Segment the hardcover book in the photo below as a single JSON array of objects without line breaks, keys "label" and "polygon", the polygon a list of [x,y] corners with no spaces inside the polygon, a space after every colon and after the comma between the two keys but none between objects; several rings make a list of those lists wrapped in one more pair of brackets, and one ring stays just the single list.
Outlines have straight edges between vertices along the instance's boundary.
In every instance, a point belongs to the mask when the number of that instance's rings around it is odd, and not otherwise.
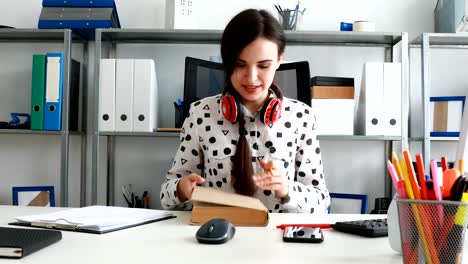
[{"label": "hardcover book", "polygon": [[259,199],[252,197],[237,194],[229,193],[216,189],[196,186],[192,195],[193,210],[192,208],[192,223],[197,224],[202,224],[214,218],[223,218],[238,226],[266,226],[268,223],[268,210],[265,206]]}]

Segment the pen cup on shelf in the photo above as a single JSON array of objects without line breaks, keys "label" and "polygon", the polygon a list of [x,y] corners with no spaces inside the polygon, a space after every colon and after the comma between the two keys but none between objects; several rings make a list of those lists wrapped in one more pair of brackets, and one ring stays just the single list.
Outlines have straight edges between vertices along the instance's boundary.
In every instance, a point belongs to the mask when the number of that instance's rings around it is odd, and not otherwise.
[{"label": "pen cup on shelf", "polygon": [[417,200],[396,199],[397,203],[403,259],[403,263],[462,263],[464,240],[465,233],[467,226],[467,217],[468,203],[463,202],[445,201]]},{"label": "pen cup on shelf", "polygon": [[284,30],[300,30],[300,29],[302,25],[302,21],[303,11],[293,10],[285,9],[287,10],[284,10],[278,11],[279,22]]}]

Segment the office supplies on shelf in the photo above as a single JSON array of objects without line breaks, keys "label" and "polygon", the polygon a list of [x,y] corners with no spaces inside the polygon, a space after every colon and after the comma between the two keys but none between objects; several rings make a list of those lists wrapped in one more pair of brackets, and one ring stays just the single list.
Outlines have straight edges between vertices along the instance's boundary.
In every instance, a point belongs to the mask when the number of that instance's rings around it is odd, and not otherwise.
[{"label": "office supplies on shelf", "polygon": [[340,31],[353,31],[353,23],[341,22],[340,23]]},{"label": "office supplies on shelf", "polygon": [[98,234],[102,234],[127,228],[159,221],[176,217],[169,212],[160,210],[154,210],[131,208],[103,206],[90,206],[88,207],[69,209],[53,213],[14,217],[18,221],[9,224],[14,225],[49,228],[73,231]]},{"label": "office supplies on shelf", "polygon": [[57,242],[62,239],[62,235],[60,231],[51,230],[47,230],[27,229],[22,228],[0,227],[0,258],[16,258],[18,259],[24,257],[44,248]]},{"label": "office supplies on shelf", "polygon": [[191,222],[195,224],[202,224],[211,219],[216,218],[223,218],[228,220],[235,225],[246,226],[266,226],[268,223],[268,211],[261,201],[256,198],[225,192],[211,188],[196,186],[194,190],[191,198],[193,205]]},{"label": "office supplies on shelf", "polygon": [[400,63],[394,62],[392,63],[383,63],[384,70],[383,91],[383,98],[382,127],[384,131],[384,135],[389,136],[401,136],[401,80],[402,82],[401,73],[402,68]]},{"label": "office supplies on shelf", "polygon": [[375,22],[371,21],[363,20],[359,21],[355,21],[353,24],[352,30],[355,32],[374,32],[375,30]]},{"label": "office supplies on shelf", "polygon": [[38,27],[42,29],[53,28],[87,29],[104,28],[120,28],[120,23],[115,8],[92,8],[70,7],[63,8],[61,7],[43,7],[39,18]]},{"label": "office supplies on shelf", "polygon": [[377,237],[388,236],[388,231],[387,218],[383,219],[371,219],[367,220],[347,221],[340,221],[335,223],[331,225],[332,228],[338,231],[354,234],[367,237]]},{"label": "office supplies on shelf", "polygon": [[311,96],[311,105],[315,111],[318,135],[354,135],[354,108],[355,104],[354,97],[354,78],[349,78],[318,76],[311,78],[310,90]]},{"label": "office supplies on shelf", "polygon": [[30,129],[31,127],[31,119],[30,114],[26,113],[10,113],[11,119],[8,123],[8,128],[13,129]]},{"label": "office supplies on shelf", "polygon": [[106,131],[110,132],[115,131],[115,108],[116,90],[115,92],[116,82],[115,72],[116,66],[116,59],[101,59],[100,64],[99,95],[99,131]]},{"label": "office supplies on shelf", "polygon": [[115,131],[122,131],[129,132],[133,130],[133,105],[134,83],[134,59],[116,59],[115,78]]},{"label": "office supplies on shelf", "polygon": [[431,128],[430,137],[457,137],[460,135],[462,117],[465,105],[465,96],[445,96],[443,97],[430,97],[431,106],[430,110],[433,118],[429,120],[430,124],[429,127]]},{"label": "office supplies on shelf", "polygon": [[45,7],[113,7],[116,5],[115,4],[114,0],[43,0],[42,2],[42,6]]},{"label": "office supplies on shelf", "polygon": [[135,59],[134,62],[133,89],[133,131],[138,132],[152,132],[156,129],[158,121],[157,114],[158,104],[158,93],[156,69],[154,60],[150,59]]},{"label": "office supplies on shelf", "polygon": [[31,130],[43,130],[44,106],[45,98],[46,72],[46,54],[33,54],[32,65],[32,72],[31,95]]},{"label": "office supplies on shelf", "polygon": [[47,53],[46,78],[46,89],[44,109],[44,130],[54,130],[56,131],[61,130],[62,104],[62,97],[64,57],[62,53]]},{"label": "office supplies on shelf", "polygon": [[362,135],[384,135],[382,110],[383,102],[383,80],[384,76],[383,67],[383,63],[379,62],[366,62],[363,68],[362,81],[357,112],[357,124],[355,134]]},{"label": "office supplies on shelf", "polygon": [[363,70],[363,75],[357,113],[357,119],[356,134],[363,135],[374,135],[397,136],[401,136],[401,63],[365,62]]}]

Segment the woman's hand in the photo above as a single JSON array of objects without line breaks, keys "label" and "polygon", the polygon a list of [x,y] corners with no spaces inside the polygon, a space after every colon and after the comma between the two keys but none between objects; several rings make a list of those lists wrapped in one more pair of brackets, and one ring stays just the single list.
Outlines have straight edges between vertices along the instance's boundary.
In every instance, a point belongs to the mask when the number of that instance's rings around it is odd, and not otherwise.
[{"label": "woman's hand", "polygon": [[288,180],[284,173],[282,166],[277,166],[271,161],[266,162],[260,159],[260,165],[264,170],[264,172],[259,173],[253,176],[253,179],[256,186],[261,189],[274,191],[277,198],[285,198],[288,194]]},{"label": "woman's hand", "polygon": [[187,176],[182,177],[177,186],[177,194],[178,198],[182,203],[186,201],[191,198],[194,188],[197,184],[202,184],[206,180],[202,177],[196,174],[192,174]]}]

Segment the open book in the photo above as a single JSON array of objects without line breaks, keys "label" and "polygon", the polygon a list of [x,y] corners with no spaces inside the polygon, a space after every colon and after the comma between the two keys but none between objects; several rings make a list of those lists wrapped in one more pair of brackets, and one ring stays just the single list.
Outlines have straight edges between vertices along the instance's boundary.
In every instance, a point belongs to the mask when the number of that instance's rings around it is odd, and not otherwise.
[{"label": "open book", "polygon": [[90,207],[77,208],[44,214],[24,216],[14,217],[18,221],[10,224],[37,227],[52,228],[57,229],[100,234],[110,232],[135,226],[163,220],[176,217],[170,213],[165,211],[134,208],[115,207],[107,206],[88,206]]},{"label": "open book", "polygon": [[229,221],[235,225],[248,226],[266,226],[268,223],[268,210],[262,202],[256,198],[237,194],[229,193],[216,189],[196,186],[192,194],[192,198],[191,199],[193,204],[192,217],[191,221],[195,224],[202,224],[214,218],[223,218]]}]

